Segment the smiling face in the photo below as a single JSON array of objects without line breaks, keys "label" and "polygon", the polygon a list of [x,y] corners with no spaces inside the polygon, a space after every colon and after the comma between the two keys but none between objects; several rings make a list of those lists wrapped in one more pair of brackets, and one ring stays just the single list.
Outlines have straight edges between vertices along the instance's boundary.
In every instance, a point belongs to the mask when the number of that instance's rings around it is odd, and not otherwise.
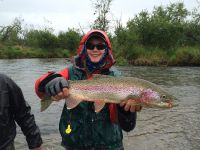
[{"label": "smiling face", "polygon": [[86,44],[87,53],[91,61],[91,62],[96,63],[98,63],[101,59],[103,56],[105,52],[106,46],[106,44],[104,40],[98,37],[93,37],[95,38],[91,38]]}]

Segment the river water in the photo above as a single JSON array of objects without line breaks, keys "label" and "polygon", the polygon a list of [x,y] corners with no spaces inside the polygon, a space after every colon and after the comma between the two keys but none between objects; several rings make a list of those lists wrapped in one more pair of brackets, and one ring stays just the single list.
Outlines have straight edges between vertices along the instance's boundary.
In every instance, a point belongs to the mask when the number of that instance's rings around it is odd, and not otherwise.
[{"label": "river water", "polygon": [[[144,109],[138,113],[136,129],[128,133],[124,132],[124,144],[125,150],[200,150],[200,67],[140,67],[126,66],[120,67],[116,66],[119,70],[123,72],[122,75],[142,78],[148,80],[157,84],[168,91],[176,97],[178,98],[177,102],[180,106],[170,109],[161,110],[155,109]],[[40,105],[39,100],[34,91],[34,86],[35,80],[48,71],[59,71],[65,67],[69,62],[64,59],[14,59],[10,60],[0,60],[0,72],[9,75],[21,87],[25,97],[28,102],[32,107],[32,111],[35,115],[36,121],[41,131],[44,144],[44,150],[64,150],[60,145],[61,138],[58,129],[59,118],[63,107],[63,102],[54,102],[45,112],[40,112]],[[15,141],[16,150],[28,150],[26,141],[19,127],[17,127],[17,135]]]}]

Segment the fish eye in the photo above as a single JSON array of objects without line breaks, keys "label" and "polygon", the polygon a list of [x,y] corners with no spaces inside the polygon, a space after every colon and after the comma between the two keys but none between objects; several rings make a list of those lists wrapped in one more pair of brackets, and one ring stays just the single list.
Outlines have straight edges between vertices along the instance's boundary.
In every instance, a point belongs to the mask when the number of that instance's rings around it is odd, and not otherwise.
[{"label": "fish eye", "polygon": [[166,95],[161,95],[161,98],[164,99],[166,98]]}]

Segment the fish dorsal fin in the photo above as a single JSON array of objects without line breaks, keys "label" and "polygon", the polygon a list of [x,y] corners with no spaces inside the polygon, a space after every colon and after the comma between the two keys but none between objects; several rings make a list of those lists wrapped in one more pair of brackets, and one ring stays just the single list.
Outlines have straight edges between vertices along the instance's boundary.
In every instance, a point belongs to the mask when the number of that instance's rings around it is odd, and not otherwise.
[{"label": "fish dorsal fin", "polygon": [[92,77],[92,79],[95,79],[93,80],[98,79],[109,78],[113,78],[113,76],[106,75],[98,74],[93,74]]}]

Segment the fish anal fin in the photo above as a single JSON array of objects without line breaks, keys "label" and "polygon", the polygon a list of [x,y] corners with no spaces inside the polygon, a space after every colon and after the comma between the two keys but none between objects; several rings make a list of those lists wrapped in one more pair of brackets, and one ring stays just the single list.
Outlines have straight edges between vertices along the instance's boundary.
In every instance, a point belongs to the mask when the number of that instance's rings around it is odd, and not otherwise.
[{"label": "fish anal fin", "polygon": [[52,102],[51,98],[47,97],[45,97],[40,101],[41,105],[40,111],[42,112],[48,108],[51,104],[53,101]]},{"label": "fish anal fin", "polygon": [[104,100],[96,100],[94,103],[95,112],[97,113],[101,111],[105,105],[105,104]]},{"label": "fish anal fin", "polygon": [[79,106],[79,104],[82,100],[79,99],[81,98],[69,96],[70,97],[66,98],[65,102],[67,107],[67,109],[72,109],[76,107],[78,104]]}]

